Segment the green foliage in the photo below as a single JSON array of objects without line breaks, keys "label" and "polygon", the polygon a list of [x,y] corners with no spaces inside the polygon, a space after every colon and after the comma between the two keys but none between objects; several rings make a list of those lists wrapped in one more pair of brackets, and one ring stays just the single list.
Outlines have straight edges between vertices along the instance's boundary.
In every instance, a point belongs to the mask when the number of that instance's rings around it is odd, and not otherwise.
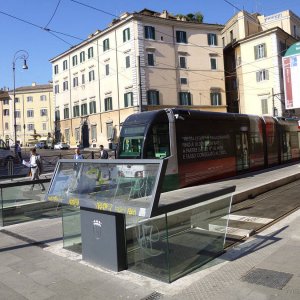
[{"label": "green foliage", "polygon": [[201,23],[203,23],[204,16],[203,15],[201,12],[197,12],[193,13],[189,13],[186,15],[181,14],[177,14],[175,17],[179,17],[180,19],[184,17],[185,17],[187,21]]}]

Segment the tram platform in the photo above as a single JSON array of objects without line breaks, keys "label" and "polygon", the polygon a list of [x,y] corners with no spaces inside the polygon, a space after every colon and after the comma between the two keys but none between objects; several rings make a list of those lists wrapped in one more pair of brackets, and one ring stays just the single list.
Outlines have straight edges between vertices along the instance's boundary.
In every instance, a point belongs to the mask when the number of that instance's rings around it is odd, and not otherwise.
[{"label": "tram platform", "polygon": [[[62,249],[62,239],[61,220],[57,218],[46,219],[8,226],[0,229],[0,299],[178,299],[274,299],[300,299],[300,259],[298,254],[300,250],[300,209],[296,211],[258,234],[250,237],[243,243],[228,250],[221,256],[194,272],[170,284],[165,283],[127,271],[116,273],[92,266],[82,261],[81,256]],[[247,197],[254,197],[269,190],[296,180],[300,179],[300,164],[292,164],[287,166],[270,169],[266,171],[247,174],[228,180],[209,185],[236,185],[237,189],[234,196],[234,201],[238,202]],[[294,193],[300,193],[295,187]]]}]

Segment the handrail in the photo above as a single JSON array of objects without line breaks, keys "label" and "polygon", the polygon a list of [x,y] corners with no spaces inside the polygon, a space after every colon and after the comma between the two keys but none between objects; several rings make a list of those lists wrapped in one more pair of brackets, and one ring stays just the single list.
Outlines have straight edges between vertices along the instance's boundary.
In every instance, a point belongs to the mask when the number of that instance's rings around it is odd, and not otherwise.
[{"label": "handrail", "polygon": [[51,181],[51,178],[44,178],[46,179],[32,180],[17,181],[5,183],[0,183],[0,189],[4,188],[20,186],[27,185],[37,184],[42,183],[46,183]]}]

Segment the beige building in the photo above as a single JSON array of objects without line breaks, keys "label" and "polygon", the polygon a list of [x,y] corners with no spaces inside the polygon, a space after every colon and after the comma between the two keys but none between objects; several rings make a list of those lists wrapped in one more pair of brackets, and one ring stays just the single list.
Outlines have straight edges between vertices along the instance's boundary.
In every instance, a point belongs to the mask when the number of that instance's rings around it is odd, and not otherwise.
[{"label": "beige building", "polygon": [[166,12],[159,13],[148,10],[144,10],[138,13],[126,14],[121,15],[119,19],[115,20],[103,31],[98,30],[84,41],[50,60],[53,67],[53,86],[55,101],[56,125],[56,138],[69,143],[73,146],[81,144],[85,147],[97,147],[101,144],[108,148],[109,143],[116,140],[122,123],[128,115],[136,112],[171,107],[178,107],[216,111],[226,111],[225,88],[223,58],[223,49],[221,41],[222,25],[196,23],[173,17]]},{"label": "beige building", "polygon": [[9,116],[6,114],[8,113],[3,111],[4,107],[6,108],[9,103],[10,98],[9,97],[8,91],[3,89],[4,90],[0,90],[0,132],[0,139],[1,139],[8,142],[9,140],[9,135],[8,128],[5,128],[5,126],[10,126],[8,125],[9,121]]},{"label": "beige building", "polygon": [[229,112],[237,112],[250,114],[283,116],[290,116],[295,114],[295,111],[286,111],[284,105],[284,90],[282,68],[282,57],[285,53],[286,49],[298,39],[300,34],[300,18],[288,10],[269,16],[265,16],[257,14],[250,14],[244,11],[239,12],[227,22],[222,32],[222,43],[224,47],[224,56],[225,74],[227,103]]},{"label": "beige building", "polygon": [[[17,140],[23,145],[33,145],[39,140],[46,140],[48,136],[53,136],[54,132],[54,105],[52,84],[38,85],[34,83],[30,86],[18,87],[15,91],[15,112],[16,124]],[[2,115],[3,115],[1,124],[2,128],[0,137],[9,142],[10,145],[14,144],[14,116],[13,93],[13,89],[8,92],[9,96],[5,100],[1,102]]]}]

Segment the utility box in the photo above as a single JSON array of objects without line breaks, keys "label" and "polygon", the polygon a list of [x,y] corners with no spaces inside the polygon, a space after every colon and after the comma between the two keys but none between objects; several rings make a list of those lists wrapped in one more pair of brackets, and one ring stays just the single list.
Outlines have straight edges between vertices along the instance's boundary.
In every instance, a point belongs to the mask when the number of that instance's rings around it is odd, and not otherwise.
[{"label": "utility box", "polygon": [[82,257],[85,261],[102,266],[113,271],[121,271],[127,269],[126,252],[125,225],[125,215],[121,214],[104,212],[100,212],[96,210],[80,207],[81,228],[82,248]]}]

